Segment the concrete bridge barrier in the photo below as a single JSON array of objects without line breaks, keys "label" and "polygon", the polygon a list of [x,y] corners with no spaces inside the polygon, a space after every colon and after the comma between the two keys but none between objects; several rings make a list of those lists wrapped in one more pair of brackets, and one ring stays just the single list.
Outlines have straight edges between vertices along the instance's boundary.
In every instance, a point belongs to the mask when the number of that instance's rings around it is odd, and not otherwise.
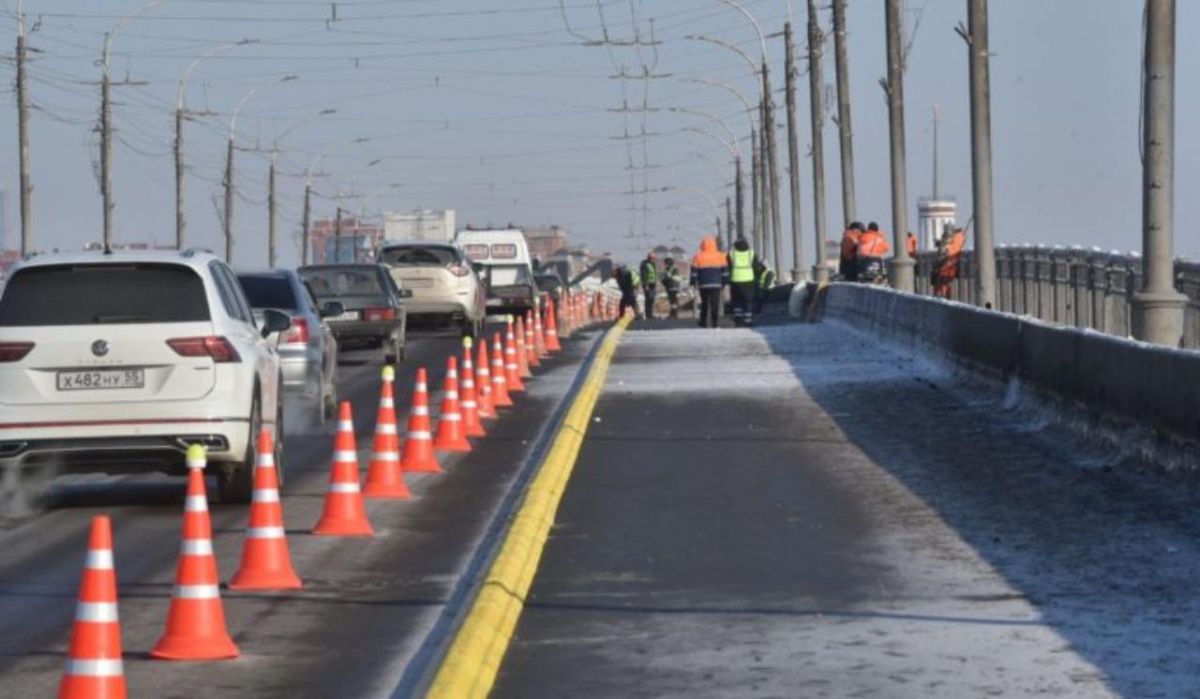
[{"label": "concrete bridge barrier", "polygon": [[[1157,445],[1183,446],[1170,461],[1193,470],[1200,462],[1195,449],[1200,442],[1200,352],[1167,348],[1088,330],[1052,325],[1043,321],[932,298],[900,293],[886,288],[837,283],[817,292],[808,305],[815,318],[835,319],[904,346],[934,354],[1001,381],[1020,381],[1020,386],[1085,412],[1089,420],[1105,425],[1138,426]],[[1188,463],[1178,463],[1180,453]]]}]

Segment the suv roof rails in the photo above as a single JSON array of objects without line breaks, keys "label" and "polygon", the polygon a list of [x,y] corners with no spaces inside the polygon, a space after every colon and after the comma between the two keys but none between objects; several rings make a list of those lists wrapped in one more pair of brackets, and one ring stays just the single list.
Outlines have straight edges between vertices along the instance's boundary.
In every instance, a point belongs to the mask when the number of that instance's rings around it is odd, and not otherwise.
[{"label": "suv roof rails", "polygon": [[213,255],[213,251],[207,248],[197,247],[190,247],[180,252],[180,255],[185,258],[190,258],[199,253],[205,253]]}]

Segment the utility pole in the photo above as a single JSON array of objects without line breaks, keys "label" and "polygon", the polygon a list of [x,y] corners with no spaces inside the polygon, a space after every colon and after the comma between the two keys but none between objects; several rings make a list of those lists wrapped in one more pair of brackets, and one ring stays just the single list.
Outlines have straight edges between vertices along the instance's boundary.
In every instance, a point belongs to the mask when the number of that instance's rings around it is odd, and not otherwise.
[{"label": "utility pole", "polygon": [[808,20],[809,77],[812,142],[814,213],[816,256],[813,272],[816,283],[828,283],[829,271],[824,262],[824,242],[827,231],[825,177],[823,149],[823,131],[825,107],[823,96],[823,77],[822,65],[824,45],[824,36],[819,24],[819,18],[814,0],[808,0],[807,8]]},{"label": "utility pole", "polygon": [[846,0],[833,0],[833,19],[838,116],[837,121],[839,136],[842,189],[843,220],[842,225],[846,226],[855,219],[855,186],[851,118],[850,97],[848,85],[848,63],[845,37],[846,33],[845,16]]},{"label": "utility pole", "polygon": [[28,129],[28,97],[25,67],[27,52],[23,1],[18,6],[18,32],[16,48],[16,85],[18,108],[19,170],[21,236],[20,249],[23,256],[32,252],[31,191],[30,156]]},{"label": "utility pole", "polygon": [[736,237],[741,238],[745,236],[744,225],[744,200],[742,170],[740,154],[735,157],[735,200],[736,222]]},{"label": "utility pole", "polygon": [[273,269],[276,265],[276,252],[277,248],[276,231],[276,154],[273,150],[271,157],[268,173],[268,267]]},{"label": "utility pole", "polygon": [[[968,32],[966,38],[970,58],[969,65],[972,165],[972,184],[976,270],[975,279],[977,304],[990,309],[996,307],[996,270],[993,219],[992,155],[991,151],[988,13],[987,0],[968,0]],[[936,160],[935,156],[935,193],[936,197]],[[936,140],[936,116],[935,112],[935,144]]]},{"label": "utility pole", "polygon": [[175,140],[174,145],[176,212],[176,249],[184,250],[186,225],[185,208],[185,191],[184,187],[185,173],[183,137],[183,126],[185,118],[184,111],[182,107],[176,109],[175,118]]},{"label": "utility pole", "polygon": [[760,190],[760,170],[759,163],[761,154],[758,143],[758,136],[756,131],[752,130],[751,134],[752,146],[751,162],[752,206],[752,219],[751,244],[755,250],[763,250],[762,212],[762,202]]},{"label": "utility pole", "polygon": [[308,265],[310,261],[311,239],[311,180],[306,180],[304,195],[302,221],[302,265]]},{"label": "utility pole", "polygon": [[760,104],[760,118],[759,149],[758,153],[760,178],[759,189],[759,197],[761,236],[761,245],[754,248],[763,255],[771,244],[770,188],[768,144],[769,127],[766,101],[762,100]]},{"label": "utility pole", "polygon": [[1177,292],[1174,283],[1173,236],[1174,192],[1174,132],[1176,9],[1175,0],[1148,0],[1144,43],[1143,86],[1143,255],[1143,287],[1132,299],[1134,338],[1178,348],[1182,338],[1186,298]]},{"label": "utility pole", "polygon": [[226,165],[224,179],[224,196],[223,229],[225,241],[225,260],[229,265],[233,264],[234,244],[232,232],[233,223],[234,187],[234,159],[235,146],[234,139],[231,135],[227,142]]},{"label": "utility pole", "polygon": [[112,149],[111,143],[110,77],[108,48],[112,35],[111,31],[106,37],[103,61],[103,71],[101,85],[101,154],[101,188],[103,212],[103,248],[110,251],[113,241],[113,215],[114,205],[112,193],[111,168]]},{"label": "utility pole", "polygon": [[914,292],[914,261],[906,254],[907,202],[906,169],[903,94],[903,49],[901,33],[901,0],[885,0],[886,19],[887,69],[886,89],[889,115],[892,209],[893,245],[894,254],[889,263],[891,284],[896,290]]},{"label": "utility pole", "polygon": [[[797,132],[794,45],[792,26],[790,22],[786,22],[784,28],[785,50],[785,93],[787,117],[791,222],[793,249],[792,282],[799,282],[803,276],[803,259],[801,242],[802,238],[799,159],[799,149]],[[821,282],[816,278],[821,259],[821,249],[819,245],[816,250],[816,265],[814,269],[814,280]],[[820,239],[822,227],[818,226],[816,238]],[[820,129],[819,124],[815,124],[813,129]]]},{"label": "utility pole", "polygon": [[339,203],[336,208],[335,223],[335,263],[340,263],[341,259],[340,255],[341,247],[342,221],[342,208]]},{"label": "utility pole", "polygon": [[732,213],[732,208],[730,196],[726,196],[725,200],[726,224],[727,236],[730,249],[734,240],[734,221]]},{"label": "utility pole", "polygon": [[776,135],[773,98],[771,94],[768,67],[764,61],[762,68],[763,83],[767,120],[764,129],[767,133],[766,144],[768,148],[766,162],[769,169],[769,191],[773,252],[772,259],[777,278],[782,278],[782,233],[779,188],[779,175],[777,157]]}]

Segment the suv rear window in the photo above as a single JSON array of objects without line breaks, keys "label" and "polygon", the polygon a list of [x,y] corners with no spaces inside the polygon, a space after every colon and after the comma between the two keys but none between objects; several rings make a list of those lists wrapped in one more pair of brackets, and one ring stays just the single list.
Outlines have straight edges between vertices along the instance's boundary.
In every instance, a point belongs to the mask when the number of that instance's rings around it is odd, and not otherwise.
[{"label": "suv rear window", "polygon": [[393,266],[449,266],[458,262],[458,256],[453,248],[438,247],[405,246],[385,249],[381,252],[380,261]]},{"label": "suv rear window", "polygon": [[203,280],[196,272],[185,266],[156,263],[111,263],[98,265],[62,265],[35,267],[19,270],[9,281],[0,300],[0,326],[52,326],[75,325],[191,322],[211,320]]},{"label": "suv rear window", "polygon": [[375,267],[311,267],[301,269],[301,275],[316,297],[323,299],[331,299],[352,296],[383,296],[385,291],[380,282],[380,277]]},{"label": "suv rear window", "polygon": [[298,306],[291,282],[285,278],[273,276],[240,275],[238,279],[252,308],[259,309],[267,308],[285,310],[296,310]]}]

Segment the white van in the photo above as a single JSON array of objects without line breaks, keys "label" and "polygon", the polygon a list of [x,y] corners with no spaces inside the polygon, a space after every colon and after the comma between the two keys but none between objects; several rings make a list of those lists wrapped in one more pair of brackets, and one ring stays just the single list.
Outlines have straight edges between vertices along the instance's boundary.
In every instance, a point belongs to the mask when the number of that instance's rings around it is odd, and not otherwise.
[{"label": "white van", "polygon": [[489,314],[519,314],[534,307],[537,291],[528,246],[523,232],[519,229],[481,230],[466,229],[458,231],[455,241],[474,266],[486,288],[486,306]]}]

